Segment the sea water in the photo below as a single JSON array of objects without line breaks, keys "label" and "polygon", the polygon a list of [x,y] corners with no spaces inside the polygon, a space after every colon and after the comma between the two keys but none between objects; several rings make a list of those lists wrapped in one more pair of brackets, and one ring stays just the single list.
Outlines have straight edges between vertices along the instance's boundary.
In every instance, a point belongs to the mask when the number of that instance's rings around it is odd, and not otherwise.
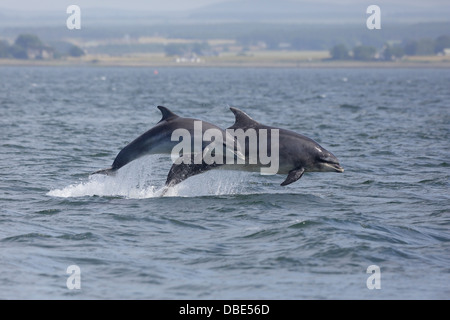
[{"label": "sea water", "polygon": [[[450,163],[450,74],[447,70],[425,69],[160,68],[155,73],[153,68],[65,67],[1,67],[0,75],[0,298],[5,299],[401,299],[450,299],[450,200],[449,185]],[[285,187],[279,186],[286,176],[215,170],[190,178],[164,194],[164,183],[172,162],[169,155],[154,155],[141,158],[120,169],[116,176],[89,175],[94,171],[110,166],[116,155],[125,145],[156,124],[161,118],[157,105],[163,105],[179,115],[209,121],[225,129],[235,122],[230,106],[239,108],[261,123],[292,130],[312,138],[338,157],[345,173],[307,173],[298,181]],[[78,287],[72,286],[72,270],[78,270]],[[378,277],[374,279],[370,266],[378,266]]]}]

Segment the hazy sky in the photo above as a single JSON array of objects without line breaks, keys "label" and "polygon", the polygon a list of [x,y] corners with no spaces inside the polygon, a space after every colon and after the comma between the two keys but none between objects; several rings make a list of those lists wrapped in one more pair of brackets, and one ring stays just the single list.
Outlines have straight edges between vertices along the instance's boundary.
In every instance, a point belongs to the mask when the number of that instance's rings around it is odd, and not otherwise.
[{"label": "hazy sky", "polygon": [[[198,8],[210,4],[222,2],[232,2],[237,0],[145,0],[0,0],[0,9],[10,9],[24,11],[57,11],[67,7],[72,4],[76,4],[82,8],[102,8],[119,9],[135,11],[135,10],[156,11],[183,11]],[[384,3],[396,3],[405,5],[414,4],[414,6],[432,7],[444,5],[449,6],[449,0],[369,0],[290,0],[297,2],[316,2],[346,4],[356,4],[360,5],[365,2],[369,5],[372,4],[382,5]],[[277,0],[273,0],[274,5],[277,5]],[[254,0],[256,4],[259,0]]]},{"label": "hazy sky", "polygon": [[169,10],[185,10],[194,9],[206,5],[226,1],[226,0],[153,0],[72,0],[0,0],[0,8],[13,9],[13,10],[42,11],[55,11],[61,8],[66,8],[73,3],[83,8],[111,8],[135,11],[134,10],[164,11]]}]

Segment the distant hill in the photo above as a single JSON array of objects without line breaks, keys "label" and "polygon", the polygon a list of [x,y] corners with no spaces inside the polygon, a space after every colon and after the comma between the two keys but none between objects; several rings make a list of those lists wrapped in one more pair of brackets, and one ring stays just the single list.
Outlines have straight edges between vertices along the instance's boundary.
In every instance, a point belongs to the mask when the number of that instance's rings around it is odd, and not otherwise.
[{"label": "distant hill", "polygon": [[241,21],[274,21],[279,22],[283,21],[311,23],[327,22],[334,23],[338,21],[354,22],[364,14],[365,7],[360,5],[352,6],[337,4],[326,4],[316,1],[300,1],[280,0],[276,1],[272,0],[235,0],[209,5],[196,10],[190,14],[189,18],[195,20],[200,20]]},{"label": "distant hill", "polygon": [[[190,14],[189,18],[194,20],[247,21],[266,21],[308,23],[355,23],[363,21],[367,18],[366,9],[373,2],[357,1],[320,1],[306,0],[302,1],[284,0],[236,0],[232,1],[226,1],[210,5],[197,9]],[[424,2],[400,0],[395,1],[385,0],[379,0],[374,2],[381,7],[382,19],[389,23],[400,22],[416,23],[414,22],[449,21],[450,13],[450,2],[443,4],[444,0],[434,6],[430,1]]]},{"label": "distant hill", "polygon": [[[343,0],[339,1],[325,0],[229,0],[190,10],[160,12],[152,10],[150,4],[146,10],[130,7],[123,10],[110,7],[81,7],[81,30],[68,30],[65,26],[67,15],[65,11],[50,11],[2,10],[0,5],[0,41],[4,40],[11,44],[18,35],[30,33],[35,34],[47,43],[56,43],[70,39],[74,43],[84,43],[94,41],[115,43],[117,39],[131,39],[136,41],[141,37],[162,37],[170,39],[193,39],[200,42],[212,39],[233,39],[240,45],[249,46],[264,42],[268,49],[327,50],[338,44],[344,44],[350,48],[360,44],[379,48],[387,42],[396,42],[426,38],[434,39],[442,35],[448,35],[450,28],[450,1],[429,0],[420,2],[407,0],[380,0],[368,2],[357,0]],[[368,30],[366,24],[368,3],[377,3],[381,9],[381,30]]]},{"label": "distant hill", "polygon": [[[81,7],[83,23],[90,26],[107,25],[151,25],[157,23],[178,24],[182,23],[259,22],[309,24],[353,24],[357,23],[364,24],[368,16],[366,10],[369,5],[375,3],[381,7],[382,24],[430,22],[448,22],[450,18],[450,1],[429,0],[425,1],[395,0],[379,0],[375,1],[343,0],[339,1],[325,0],[225,0],[224,1],[190,10],[157,11],[150,5],[144,9],[144,4],[139,8],[124,4],[123,9],[107,6],[99,7],[95,5]],[[64,26],[66,14],[57,9],[36,12],[24,10],[11,10],[3,9],[0,2],[0,27],[39,26]]]}]

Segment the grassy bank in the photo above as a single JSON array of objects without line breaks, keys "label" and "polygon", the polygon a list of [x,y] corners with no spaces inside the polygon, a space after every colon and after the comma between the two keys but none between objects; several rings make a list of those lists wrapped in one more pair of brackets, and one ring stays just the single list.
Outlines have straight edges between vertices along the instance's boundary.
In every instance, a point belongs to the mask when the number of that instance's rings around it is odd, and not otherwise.
[{"label": "grassy bank", "polygon": [[364,67],[387,68],[416,68],[427,67],[450,68],[450,56],[420,56],[410,57],[397,61],[339,61],[327,60],[330,54],[326,51],[253,51],[239,54],[233,53],[224,53],[219,56],[198,57],[197,59],[178,59],[175,57],[169,57],[162,53],[133,54],[120,56],[96,55],[87,55],[80,58],[75,58],[40,60],[0,59],[0,66],[119,66],[142,67],[190,67],[194,66],[203,67],[268,67],[311,68],[360,68]]}]

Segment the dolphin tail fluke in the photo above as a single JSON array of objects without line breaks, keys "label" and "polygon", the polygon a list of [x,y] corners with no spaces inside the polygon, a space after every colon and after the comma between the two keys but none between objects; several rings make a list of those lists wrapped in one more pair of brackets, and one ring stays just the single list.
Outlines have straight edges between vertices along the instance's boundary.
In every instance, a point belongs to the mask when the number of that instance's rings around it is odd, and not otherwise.
[{"label": "dolphin tail fluke", "polygon": [[183,163],[179,164],[173,164],[168,174],[165,186],[172,187],[178,184],[192,176],[199,174],[209,169],[205,166],[201,164],[186,164]]},{"label": "dolphin tail fluke", "polygon": [[217,167],[222,166],[219,164],[206,164],[203,160],[201,164],[195,164],[194,158],[198,155],[191,155],[191,163],[182,163],[184,162],[178,164],[174,163],[171,168],[168,174],[165,186],[172,187],[178,184],[192,176],[197,175],[210,170]]},{"label": "dolphin tail fluke", "polygon": [[90,175],[100,174],[107,175],[115,175],[115,174],[117,171],[118,170],[111,167],[110,168],[102,169],[94,172]]}]

